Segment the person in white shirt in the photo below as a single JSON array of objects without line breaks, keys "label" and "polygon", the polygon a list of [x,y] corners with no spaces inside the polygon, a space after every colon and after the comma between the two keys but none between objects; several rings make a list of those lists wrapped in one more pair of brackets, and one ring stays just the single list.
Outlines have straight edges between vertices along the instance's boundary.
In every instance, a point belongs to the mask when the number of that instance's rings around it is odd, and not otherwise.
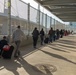
[{"label": "person in white shirt", "polygon": [[20,26],[17,26],[17,31],[16,29],[13,33],[13,41],[14,41],[16,45],[16,49],[14,55],[14,57],[18,57],[20,54],[20,52],[19,47],[23,36],[24,38],[25,36],[25,35],[21,29],[20,30]]}]

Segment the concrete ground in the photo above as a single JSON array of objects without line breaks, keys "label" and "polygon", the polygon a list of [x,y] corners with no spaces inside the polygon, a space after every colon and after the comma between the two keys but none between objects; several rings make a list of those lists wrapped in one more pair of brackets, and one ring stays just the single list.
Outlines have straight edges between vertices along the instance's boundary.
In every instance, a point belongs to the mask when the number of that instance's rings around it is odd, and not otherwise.
[{"label": "concrete ground", "polygon": [[76,36],[74,35],[69,35],[71,36],[67,36],[63,38],[61,38],[61,39],[47,45],[42,46],[38,45],[37,49],[35,49],[31,46],[19,48],[21,49],[21,54],[22,54],[20,58],[16,59],[13,56],[11,60],[7,60],[2,58],[0,58],[0,75],[76,75]]}]

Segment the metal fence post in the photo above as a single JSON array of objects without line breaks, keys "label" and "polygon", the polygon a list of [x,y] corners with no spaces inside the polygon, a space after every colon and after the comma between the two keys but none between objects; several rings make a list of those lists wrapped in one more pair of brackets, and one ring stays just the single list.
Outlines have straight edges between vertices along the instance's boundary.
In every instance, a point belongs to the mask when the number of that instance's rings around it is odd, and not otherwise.
[{"label": "metal fence post", "polygon": [[27,27],[28,31],[28,35],[30,35],[30,3],[28,3],[28,25],[27,23],[28,27],[27,25],[28,29]]},{"label": "metal fence post", "polygon": [[8,26],[9,26],[8,31],[9,33],[8,34],[9,42],[10,44],[11,34],[11,0],[8,0]]},{"label": "metal fence post", "polygon": [[38,4],[38,20],[39,30],[40,32],[40,4]]},{"label": "metal fence post", "polygon": [[47,14],[45,14],[45,29],[47,35]]},{"label": "metal fence post", "polygon": [[54,31],[55,29],[55,18],[54,20]]},{"label": "metal fence post", "polygon": [[52,21],[52,17],[50,17],[50,27],[51,29]]}]

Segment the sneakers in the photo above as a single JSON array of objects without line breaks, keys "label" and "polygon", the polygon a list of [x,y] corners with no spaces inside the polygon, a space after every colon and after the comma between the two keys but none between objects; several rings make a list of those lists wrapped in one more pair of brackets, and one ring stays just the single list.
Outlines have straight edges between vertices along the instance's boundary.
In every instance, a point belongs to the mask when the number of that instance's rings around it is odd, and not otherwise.
[{"label": "sneakers", "polygon": [[15,54],[14,57],[17,58],[21,55],[19,50],[18,53]]},{"label": "sneakers", "polygon": [[18,56],[13,56],[16,58],[18,58]]},{"label": "sneakers", "polygon": [[21,54],[19,50],[18,52],[18,56],[22,55]]}]

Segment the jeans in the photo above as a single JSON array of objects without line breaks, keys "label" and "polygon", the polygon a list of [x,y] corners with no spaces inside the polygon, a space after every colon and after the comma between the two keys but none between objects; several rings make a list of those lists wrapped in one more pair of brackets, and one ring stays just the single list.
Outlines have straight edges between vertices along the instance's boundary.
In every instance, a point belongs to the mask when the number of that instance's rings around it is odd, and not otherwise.
[{"label": "jeans", "polygon": [[40,36],[41,40],[41,45],[43,45],[44,37],[45,36]]},{"label": "jeans", "polygon": [[33,37],[33,46],[36,47],[37,43],[38,37]]},{"label": "jeans", "polygon": [[21,41],[19,40],[17,41],[15,41],[16,46],[16,50],[15,51],[14,56],[16,56],[20,55],[20,50],[19,49]]}]

